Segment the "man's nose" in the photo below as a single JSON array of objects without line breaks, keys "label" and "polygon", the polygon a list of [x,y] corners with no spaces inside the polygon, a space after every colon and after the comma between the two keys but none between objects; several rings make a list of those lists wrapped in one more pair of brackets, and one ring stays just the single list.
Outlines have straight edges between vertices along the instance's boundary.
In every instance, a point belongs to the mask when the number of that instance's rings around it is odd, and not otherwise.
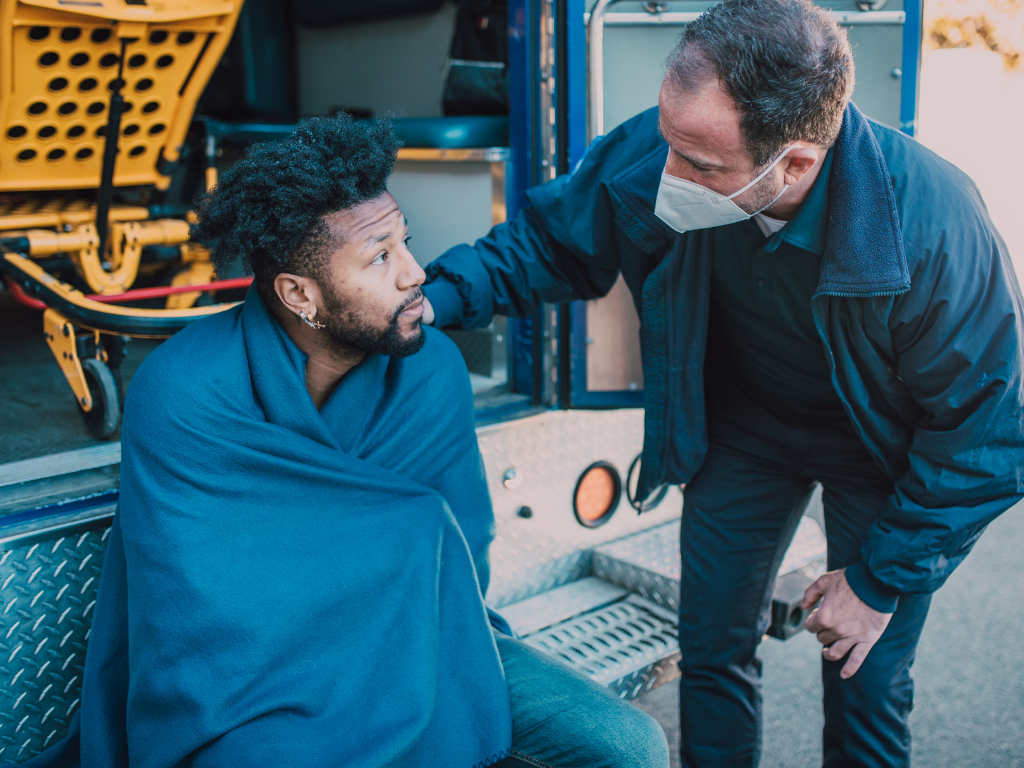
[{"label": "man's nose", "polygon": [[413,287],[421,285],[425,282],[425,272],[412,255],[410,251],[406,248],[403,257],[404,261],[403,268],[400,273],[397,287],[401,290],[406,290]]}]

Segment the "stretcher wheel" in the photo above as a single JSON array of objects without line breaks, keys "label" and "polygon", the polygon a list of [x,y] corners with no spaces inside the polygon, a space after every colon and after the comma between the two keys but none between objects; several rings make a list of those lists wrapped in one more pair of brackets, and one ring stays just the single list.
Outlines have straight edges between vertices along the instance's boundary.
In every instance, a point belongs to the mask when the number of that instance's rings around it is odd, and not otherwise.
[{"label": "stretcher wheel", "polygon": [[121,404],[119,386],[111,369],[103,362],[96,358],[88,358],[82,361],[82,368],[93,402],[90,411],[79,410],[87,426],[94,436],[100,439],[108,439],[117,431],[121,418]]}]

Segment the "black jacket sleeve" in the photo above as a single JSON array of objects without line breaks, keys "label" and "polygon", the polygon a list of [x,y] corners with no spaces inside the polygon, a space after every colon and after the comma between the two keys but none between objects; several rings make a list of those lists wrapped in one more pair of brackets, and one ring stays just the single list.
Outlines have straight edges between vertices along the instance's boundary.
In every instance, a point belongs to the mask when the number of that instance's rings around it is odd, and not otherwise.
[{"label": "black jacket sleeve", "polygon": [[428,265],[426,294],[434,308],[436,326],[469,329],[487,326],[495,313],[521,318],[528,315],[542,302],[560,303],[602,297],[613,287],[620,268],[620,253],[614,231],[615,205],[609,186],[612,179],[646,156],[662,142],[657,130],[657,109],[649,110],[631,119],[606,136],[594,141],[575,172],[528,191],[528,204],[513,221],[497,226],[474,244],[456,246]]}]

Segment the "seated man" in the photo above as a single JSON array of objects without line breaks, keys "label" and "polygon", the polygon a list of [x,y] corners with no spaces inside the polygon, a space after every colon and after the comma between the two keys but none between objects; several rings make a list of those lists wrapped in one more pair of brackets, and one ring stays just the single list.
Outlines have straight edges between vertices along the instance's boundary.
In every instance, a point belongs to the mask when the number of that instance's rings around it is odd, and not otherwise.
[{"label": "seated man", "polygon": [[244,304],[202,321],[170,340],[150,356],[132,382],[125,410],[120,508],[110,537],[86,664],[80,713],[67,739],[32,762],[36,765],[130,766],[459,766],[668,766],[665,736],[651,718],[571,670],[492,630],[484,604],[493,517],[474,430],[472,394],[458,349],[440,332],[421,326],[423,272],[409,252],[406,221],[386,187],[399,144],[387,122],[342,118],[305,120],[287,141],[253,147],[201,204],[195,236],[210,244],[219,267],[241,258],[256,275]]}]

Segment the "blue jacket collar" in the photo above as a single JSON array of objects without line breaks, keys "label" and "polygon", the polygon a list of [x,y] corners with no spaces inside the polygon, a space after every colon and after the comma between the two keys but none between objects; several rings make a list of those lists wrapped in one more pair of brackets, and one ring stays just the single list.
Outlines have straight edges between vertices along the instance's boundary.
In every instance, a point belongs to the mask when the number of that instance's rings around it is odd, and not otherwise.
[{"label": "blue jacket collar", "polygon": [[[910,279],[895,200],[886,163],[867,118],[851,102],[846,109],[841,130],[833,149],[831,177],[828,192],[828,222],[818,292],[855,295],[896,294],[909,290]],[[631,239],[648,252],[667,243],[676,234],[654,215],[659,184],[667,156],[667,147],[663,144],[611,181],[610,187],[620,202],[626,205],[642,225],[642,232],[627,232]]]},{"label": "blue jacket collar", "polygon": [[868,121],[852,102],[847,108],[840,133],[835,145],[830,190],[829,219],[818,289],[818,293],[869,294],[899,294],[910,289],[910,277],[890,175],[880,148]]}]

